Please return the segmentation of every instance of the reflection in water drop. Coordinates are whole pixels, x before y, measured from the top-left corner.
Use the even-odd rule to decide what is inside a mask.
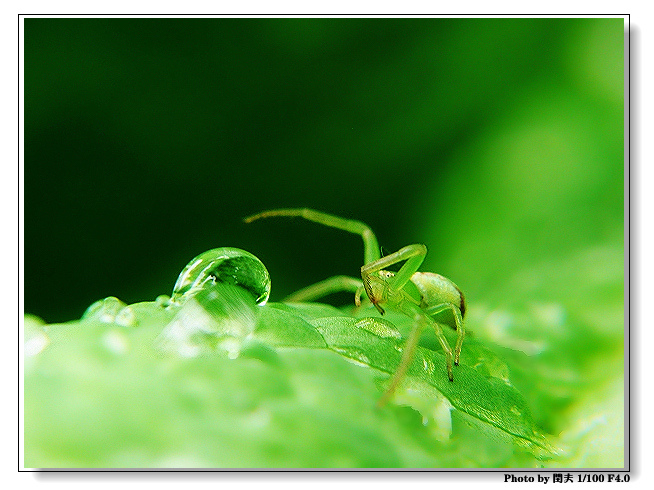
[[[246,251],[235,248],[224,247],[210,250],[201,254],[193,259],[181,272],[174,287],[171,302],[179,304],[183,304],[206,287],[221,283],[230,285],[239,286],[250,293],[257,304],[262,305],[267,302],[270,292],[270,279],[268,271],[258,258]]]
[[[242,343],[254,331],[257,321],[258,309],[251,294],[241,287],[222,283],[215,283],[198,290],[180,306],[176,314],[163,330],[158,340],[159,347],[166,351],[172,351],[186,357],[194,357],[204,352],[219,350],[226,351],[230,358],[238,357]]]

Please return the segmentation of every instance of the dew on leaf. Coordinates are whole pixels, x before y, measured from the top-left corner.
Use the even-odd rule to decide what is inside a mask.
[[[104,323],[115,323],[125,327],[134,327],[137,323],[136,317],[132,308],[127,305],[116,297],[111,296],[95,302],[89,306],[83,315],[81,320],[98,321]]]
[[[119,324],[119,325],[127,327],[131,327],[136,326],[137,322],[135,314],[133,310],[130,306],[126,306],[121,310],[118,313],[115,318],[115,323]]]
[[[402,338],[401,334],[393,324],[381,318],[374,318],[363,318],[356,323],[356,327],[362,328],[382,338],[391,338],[400,339]]]
[[[165,308],[169,306],[170,304],[170,296],[163,294],[156,297],[155,302],[158,306]]]
[[[221,283],[240,286],[251,294],[258,305],[263,305],[267,302],[270,292],[270,277],[266,268],[260,260],[250,253],[236,248],[224,247],[210,250],[199,255],[189,262],[180,274],[174,287],[171,302],[178,304],[183,304],[204,288],[213,284]]]
[[[116,297],[111,296],[97,301],[88,307],[82,317],[82,320],[94,320],[106,323],[114,323],[117,315],[127,305]]]

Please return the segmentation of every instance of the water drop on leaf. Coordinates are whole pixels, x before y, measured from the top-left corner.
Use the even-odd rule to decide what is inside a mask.
[[[258,305],[263,305],[267,302],[270,292],[270,277],[266,268],[260,260],[250,253],[236,248],[224,247],[210,250],[199,255],[189,262],[180,274],[174,287],[171,302],[180,304],[185,302],[208,285],[219,283],[237,285],[251,293]]]
[[[136,326],[137,322],[135,314],[133,310],[130,306],[126,306],[121,310],[118,313],[115,318],[115,323],[119,324],[119,325],[127,327],[131,327]]]
[[[127,305],[116,297],[111,296],[97,301],[88,307],[82,317],[82,320],[94,320],[106,323],[114,323],[117,314]]]
[[[84,320],[98,321],[104,323],[115,323],[125,327],[134,327],[137,323],[136,317],[132,308],[117,298],[112,296],[97,301],[87,308],[81,319]]]
[[[155,300],[155,303],[159,306],[163,308],[169,307],[170,303],[170,296],[163,294],[158,296]]]

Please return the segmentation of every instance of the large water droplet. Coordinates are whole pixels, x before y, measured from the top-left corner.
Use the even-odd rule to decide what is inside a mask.
[[[224,247],[210,250],[195,257],[183,270],[179,276],[174,287],[171,302],[180,304],[187,301],[208,285],[222,283],[233,285],[237,285],[251,293],[257,304],[262,305],[267,302],[270,292],[270,277],[266,268],[260,260],[249,252],[235,248]]]

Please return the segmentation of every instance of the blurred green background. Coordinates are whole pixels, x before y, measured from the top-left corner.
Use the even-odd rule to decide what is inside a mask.
[[[623,18],[393,19],[49,19],[25,18],[25,311],[52,323],[77,319],[94,300],[112,295],[130,304],[170,292],[180,270],[198,253],[220,246],[240,247],[258,256],[271,272],[273,301],[311,283],[336,274],[358,275],[363,253],[359,237],[298,220],[272,220],[243,225],[243,216],[268,208],[306,206],[369,223],[387,254],[409,243],[425,243],[429,250],[423,268],[449,276],[466,294],[468,335],[492,349],[510,367],[511,381],[532,408],[537,423],[567,449],[553,467],[621,467],[624,463],[624,26]]]
[[[473,297],[493,287],[505,270],[532,256],[551,257],[623,233],[623,19],[300,19],[139,19],[25,18],[25,310],[53,323],[79,318],[89,303],[112,294],[129,303],[169,294],[178,273],[193,256],[216,246],[236,246],[254,253],[271,269],[274,300],[304,285],[336,273],[357,274],[362,256],[359,238],[305,223],[281,221],[243,225],[241,217],[266,208],[306,206],[365,221],[376,231],[387,254],[413,241],[429,245],[426,267],[448,275]]]

